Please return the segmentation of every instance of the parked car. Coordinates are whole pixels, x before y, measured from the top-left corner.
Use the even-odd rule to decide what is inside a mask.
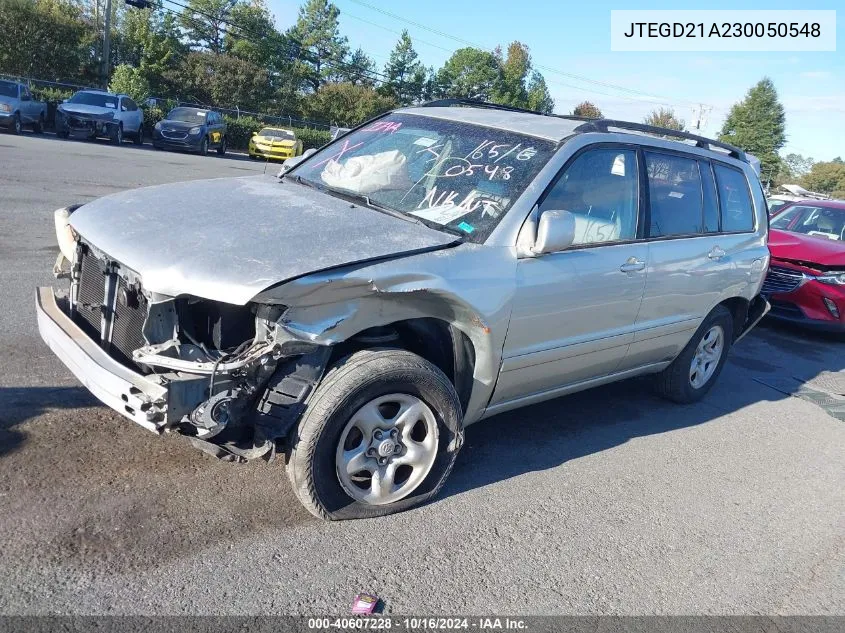
[[[70,281],[70,290],[38,289],[37,310],[40,334],[63,362],[106,404],[152,432],[181,432],[204,451],[235,461],[288,452],[287,471],[296,495],[310,512],[325,519],[372,517],[406,509],[432,498],[443,485],[463,441],[463,427],[498,413],[633,376],[652,373],[658,393],[683,404],[698,400],[711,389],[731,348],[763,315],[769,306],[759,293],[769,260],[765,198],[756,173],[741,149],[694,135],[638,124],[547,115],[466,101],[451,100],[390,112],[306,156],[289,159],[283,177],[264,175],[181,183],[123,192],[57,212],[58,240],[67,262],[58,267]]]
[[[772,308],[770,314],[772,318],[793,322],[811,328],[845,333],[845,202],[830,200],[803,200],[784,206],[771,220],[770,240],[771,264],[762,291],[769,298]]]
[[[297,139],[294,131],[288,129],[272,127],[266,127],[253,134],[248,145],[248,152],[250,157],[277,160],[283,160],[301,155],[303,151],[303,142]]]
[[[99,90],[86,89],[78,92],[58,106],[56,114],[56,134],[62,138],[68,138],[71,134],[82,133],[88,138],[106,137],[119,146],[127,135],[138,145],[143,144],[143,113],[129,96],[122,94],[115,94]]]
[[[227,125],[220,114],[206,109],[191,107],[176,107],[169,112],[166,118],[155,124],[153,132],[153,146],[158,149],[178,149],[196,152],[202,155],[207,155],[210,148],[215,148],[219,155],[225,155],[227,148]]]
[[[31,125],[34,132],[39,133],[43,132],[47,111],[46,103],[34,100],[27,86],[16,82],[0,80],[0,127],[5,127],[16,134],[20,134],[26,125]]]
[[[810,199],[819,200],[829,200],[830,196],[823,194],[809,191],[798,185],[789,184],[779,186],[776,193],[767,197],[769,212],[770,216],[775,214],[784,206],[791,202]]]

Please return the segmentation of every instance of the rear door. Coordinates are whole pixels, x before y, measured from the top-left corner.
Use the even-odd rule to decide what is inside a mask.
[[[210,143],[216,146],[220,144],[223,138],[223,132],[221,122],[221,118],[219,114],[215,112],[209,112],[207,115],[207,119]]]
[[[756,249],[749,254],[749,246],[754,240],[753,228],[754,222],[746,182],[744,198],[737,189],[737,175],[745,183],[745,175],[739,170],[729,167],[730,173],[723,173],[719,166],[722,184],[718,187],[710,160],[693,155],[654,148],[646,148],[644,154],[649,205],[648,237],[650,242],[647,280],[636,334],[626,362],[632,367],[672,360],[684,347],[704,317],[723,299],[741,294],[748,281],[751,259],[758,256]],[[732,201],[728,202],[728,187],[733,191]],[[724,190],[723,201],[719,195],[718,188]]]

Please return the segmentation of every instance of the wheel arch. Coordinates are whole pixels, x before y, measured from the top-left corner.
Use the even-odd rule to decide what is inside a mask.
[[[742,297],[737,296],[728,298],[718,304],[728,309],[732,315],[733,327],[733,340],[737,339],[743,331],[749,312],[750,301]]]

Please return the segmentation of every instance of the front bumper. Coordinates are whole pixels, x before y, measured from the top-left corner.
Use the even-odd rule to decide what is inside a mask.
[[[792,292],[784,293],[773,293],[769,296],[772,306],[770,317],[778,320],[795,324],[813,330],[833,332],[845,332],[845,288],[829,285],[813,280],[807,280]],[[826,304],[825,299],[834,304],[839,313],[838,319]]]
[[[153,432],[160,432],[166,420],[168,389],[154,379],[133,371],[112,358],[93,340],[84,333],[60,307],[51,287],[39,287],[36,293],[36,307],[39,332],[44,341],[54,353],[70,370],[100,401],[134,422]]]
[[[252,157],[269,159],[274,160],[285,160],[289,158],[293,158],[295,154],[295,150],[288,148],[272,148],[256,146],[251,144],[248,150],[250,156]]]
[[[154,147],[162,149],[172,149],[199,152],[203,135],[191,136],[187,136],[183,139],[177,139],[165,137],[158,132],[154,132],[152,142]]]
[[[12,125],[14,118],[13,113],[4,111],[0,111],[0,126],[4,127],[8,127]]]

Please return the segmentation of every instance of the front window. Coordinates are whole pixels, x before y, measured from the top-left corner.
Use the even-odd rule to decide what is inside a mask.
[[[78,92],[69,99],[69,103],[114,109],[116,110],[118,106],[118,98],[104,93]]]
[[[845,241],[845,209],[841,209],[807,205],[799,205],[790,207],[773,218],[770,223],[771,228],[828,239]]]
[[[167,120],[200,124],[205,124],[208,115],[208,111],[189,108],[180,108],[182,107],[171,110],[167,116]]]
[[[272,138],[276,140],[295,140],[295,135],[292,131],[279,129],[267,128],[263,128],[258,134],[259,136]]]
[[[17,85],[13,83],[0,81],[0,96],[18,98]]]
[[[502,219],[513,203],[525,190],[556,150],[553,142],[517,133],[460,122],[410,114],[392,114],[344,136],[311,157],[292,171],[291,175],[311,185],[327,191],[366,197],[372,204],[415,218],[432,227],[462,235],[469,241],[482,242]]]

